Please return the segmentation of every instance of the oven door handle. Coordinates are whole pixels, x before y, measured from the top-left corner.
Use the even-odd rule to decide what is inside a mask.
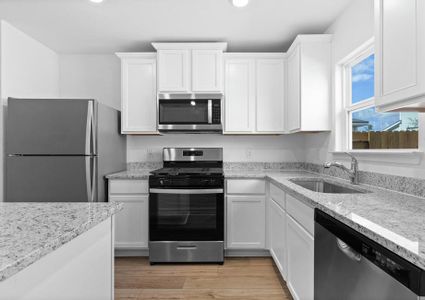
[[[152,188],[148,191],[153,194],[219,194],[224,192],[224,190],[222,189],[160,189]]]

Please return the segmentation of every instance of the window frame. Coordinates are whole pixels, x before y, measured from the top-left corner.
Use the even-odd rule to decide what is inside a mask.
[[[343,81],[343,110],[345,114],[345,119],[346,121],[344,133],[348,152],[349,151],[356,150],[357,151],[359,149],[353,149],[352,142],[352,113],[359,110],[375,107],[375,103],[374,102],[375,96],[362,100],[354,104],[351,103],[352,99],[352,67],[356,65],[365,59],[374,54],[374,46],[373,44],[359,50],[353,57],[343,64]],[[364,149],[367,151],[372,149]]]
[[[368,42],[362,47],[355,51],[342,65],[342,109],[345,121],[344,123],[343,140],[346,145],[344,148],[349,152],[379,152],[386,151],[390,152],[403,151],[418,151],[420,148],[420,137],[418,137],[418,148],[401,148],[379,149],[353,149],[352,136],[353,138],[352,125],[352,113],[361,110],[375,107],[375,96],[362,100],[354,104],[351,103],[352,99],[352,83],[351,79],[352,75],[352,67],[359,63],[371,55],[375,54],[373,42]],[[375,76],[373,80],[377,80]]]

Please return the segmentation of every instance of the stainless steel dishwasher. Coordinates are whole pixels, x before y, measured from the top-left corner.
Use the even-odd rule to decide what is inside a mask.
[[[424,271],[392,252],[349,227],[319,210],[315,210],[315,247],[314,294],[315,300],[349,299],[364,300],[404,300],[417,299],[425,294],[425,280]]]

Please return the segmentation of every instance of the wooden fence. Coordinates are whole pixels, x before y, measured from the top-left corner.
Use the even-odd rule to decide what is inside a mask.
[[[397,131],[395,132],[353,132],[352,140],[353,142],[353,149],[399,149],[418,148],[418,131]]]

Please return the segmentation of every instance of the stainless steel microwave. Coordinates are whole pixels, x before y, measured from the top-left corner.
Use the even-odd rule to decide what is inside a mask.
[[[159,94],[158,101],[158,129],[160,132],[191,133],[218,133],[222,132],[221,110],[223,94]]]

